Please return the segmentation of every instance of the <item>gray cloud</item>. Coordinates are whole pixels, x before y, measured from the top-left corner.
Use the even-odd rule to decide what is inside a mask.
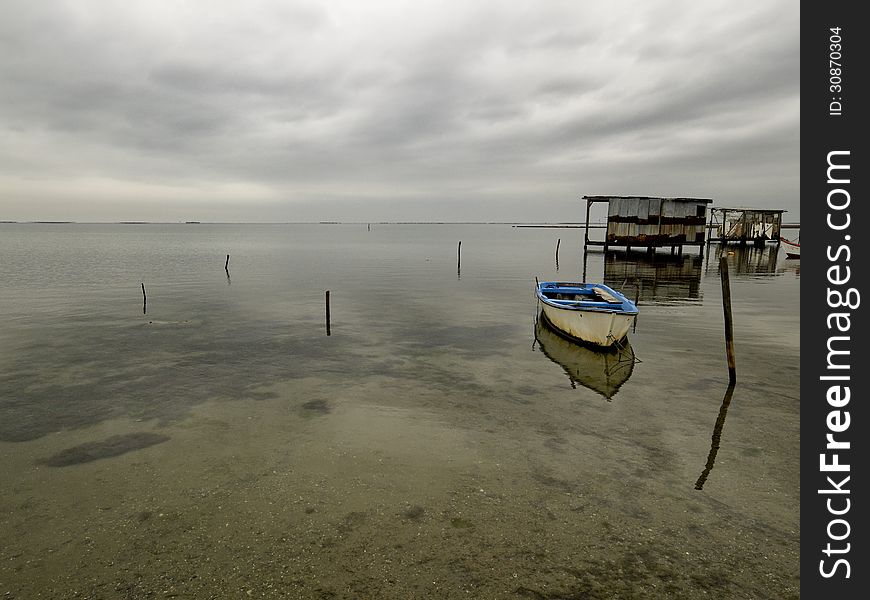
[[[605,6],[574,2],[313,2],[258,1],[117,3],[104,0],[29,2],[10,0],[0,31],[0,219],[151,220],[580,220],[577,198],[586,193],[697,195],[715,198],[718,204],[760,205],[790,209],[798,219],[799,107],[799,12],[785,0],[753,2],[613,1]]]

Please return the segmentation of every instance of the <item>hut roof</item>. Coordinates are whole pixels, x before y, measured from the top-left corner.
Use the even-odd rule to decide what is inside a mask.
[[[767,213],[783,213],[789,211],[782,209],[751,208],[739,207],[713,207],[712,210],[717,211],[727,211],[744,212]]]
[[[712,199],[681,197],[662,197],[640,196],[628,196],[606,195],[592,195],[588,196],[583,196],[582,199],[597,201],[608,201],[612,199],[642,199],[663,200],[667,200],[679,202],[710,203],[714,201]]]

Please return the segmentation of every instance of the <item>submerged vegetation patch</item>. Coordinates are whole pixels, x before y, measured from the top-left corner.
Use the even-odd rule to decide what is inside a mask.
[[[321,399],[316,399],[305,402],[302,406],[304,410],[317,414],[324,415],[330,413],[331,409],[329,405],[325,400]]]
[[[135,433],[112,436],[100,441],[90,442],[66,449],[46,459],[39,461],[40,464],[55,467],[62,467],[85,463],[105,458],[115,457],[133,451],[142,449],[168,441],[170,437],[165,435],[145,432],[137,432]]]

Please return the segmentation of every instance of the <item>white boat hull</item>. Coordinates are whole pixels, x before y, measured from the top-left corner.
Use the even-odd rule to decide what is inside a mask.
[[[627,336],[636,315],[619,313],[579,310],[572,310],[555,307],[542,302],[543,313],[549,322],[557,329],[574,338],[590,343],[602,346],[610,346]]]
[[[791,241],[784,238],[780,238],[787,258],[800,258],[800,244]]]

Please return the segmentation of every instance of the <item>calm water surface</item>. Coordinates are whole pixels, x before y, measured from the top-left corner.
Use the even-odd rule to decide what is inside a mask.
[[[488,225],[316,225],[168,225],[0,224],[0,593],[17,598],[797,598],[799,586],[799,265],[774,248],[728,248],[739,382],[728,395],[717,246],[700,256],[582,253],[583,230]],[[626,353],[605,356],[570,344],[536,324],[533,278],[578,280],[585,267],[589,281],[605,281],[638,299],[641,311]],[[331,291],[331,335],[325,335],[324,291]],[[558,271],[553,250],[561,238]]]

